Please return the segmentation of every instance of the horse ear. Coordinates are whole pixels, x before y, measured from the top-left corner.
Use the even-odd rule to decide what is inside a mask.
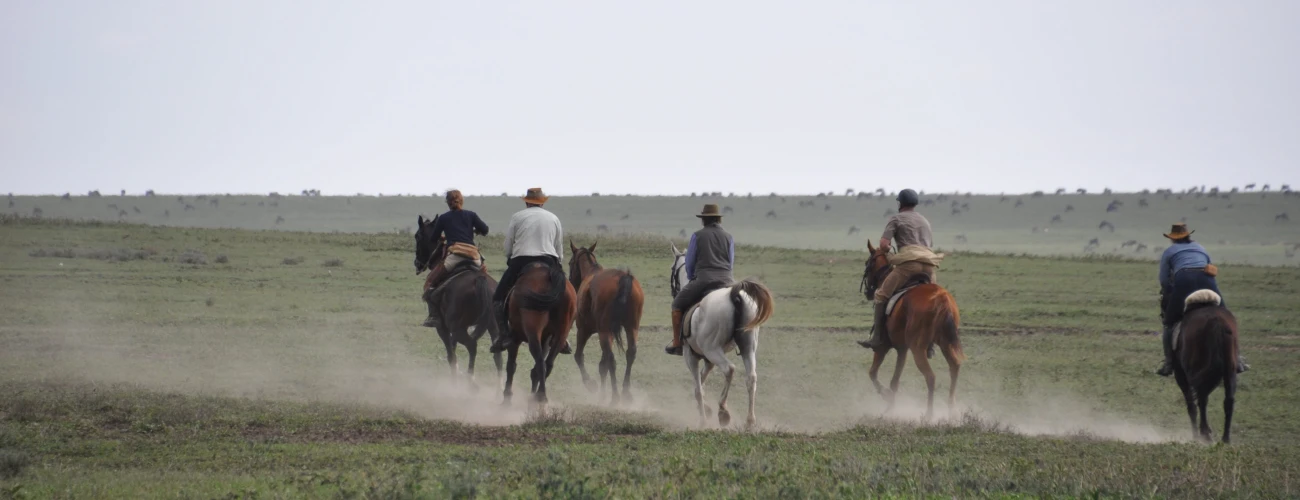
[[[422,215],[418,215],[417,217],[417,221],[418,225],[423,226],[425,223],[424,219],[423,219]]]
[[[569,244],[570,242],[570,249],[572,254],[576,254],[578,250],[577,251],[577,247],[574,244],[570,238]]]
[[[594,251],[597,245],[598,241],[598,240],[594,242],[593,243],[588,249],[588,251],[594,253]]]
[[[868,240],[868,247],[869,253],[874,254],[876,250],[875,249],[870,240]]]
[[[671,248],[674,255],[675,256],[679,256],[681,253],[675,245],[675,242],[670,242]]]

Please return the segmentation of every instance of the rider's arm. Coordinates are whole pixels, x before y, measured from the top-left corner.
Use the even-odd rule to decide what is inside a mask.
[[[734,236],[729,241],[729,263],[734,270],[735,260],[735,247]]]
[[[475,232],[480,235],[485,236],[488,234],[489,229],[487,224],[479,217],[477,213],[474,213],[474,217],[472,223]]]
[[[564,262],[563,240],[562,229],[562,225],[558,217],[555,217],[555,224],[556,228],[554,240],[554,247],[559,255],[557,257],[560,262]]]
[[[688,280],[695,280],[695,264],[697,249],[697,237],[693,234],[689,243],[685,256],[685,266],[687,273]]]
[[[879,243],[879,248],[886,251],[889,249],[891,242],[890,238],[886,237],[882,237]]]
[[[504,244],[505,258],[508,263],[514,253],[513,252],[514,239],[516,226],[516,220],[513,216],[504,234]]]
[[[881,250],[888,251],[892,240],[897,228],[897,218],[891,216],[881,237],[879,245]]]

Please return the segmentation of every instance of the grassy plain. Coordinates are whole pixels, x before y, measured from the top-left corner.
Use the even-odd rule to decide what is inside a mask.
[[[640,277],[648,297],[631,406],[610,410],[582,387],[570,357],[560,358],[550,384],[556,415],[531,417],[522,397],[503,410],[489,356],[479,357],[476,393],[463,377],[450,374],[434,331],[418,326],[424,315],[411,262],[413,239],[405,235],[201,229],[8,218],[0,230],[0,497],[500,497],[764,497],[963,496],[1284,497],[1296,495],[1300,466],[1300,367],[1293,358],[1300,346],[1300,269],[1224,265],[1220,284],[1242,324],[1242,348],[1255,368],[1241,379],[1232,447],[1193,444],[1175,383],[1150,374],[1159,359],[1153,264],[1108,257],[1071,259],[956,253],[939,273],[962,307],[966,353],[955,416],[933,423],[919,422],[924,384],[910,362],[903,375],[903,406],[895,416],[880,416],[884,405],[869,388],[866,353],[851,342],[865,335],[866,305],[857,290],[862,255],[850,251],[741,247],[737,275],[761,277],[778,295],[778,313],[760,335],[758,433],[696,428],[687,373],[679,358],[665,356],[668,258],[667,240],[648,236],[602,237],[597,253],[606,266],[628,266]],[[483,240],[493,271],[500,272],[500,240]],[[1216,391],[1211,417],[1217,432],[1223,420]],[[706,398],[716,403],[722,377],[712,378]],[[744,390],[734,387],[731,408],[744,408]],[[946,370],[939,368],[940,391],[947,390]]]
[[[1297,266],[1296,253],[1300,232],[1295,223],[1275,221],[1279,214],[1300,218],[1300,195],[1244,192],[1219,195],[1096,194],[977,196],[927,193],[922,198],[934,204],[919,208],[933,223],[936,244],[949,250],[1040,255],[1110,254],[1152,260],[1166,243],[1160,235],[1173,223],[1185,219],[1220,262]],[[546,207],[559,215],[569,231],[597,234],[603,225],[611,234],[654,234],[673,237],[690,230],[702,203],[718,203],[728,212],[727,225],[744,243],[791,248],[862,250],[866,237],[879,238],[886,212],[897,207],[891,197],[777,196],[741,193],[735,196],[707,197],[555,196]],[[306,196],[214,195],[102,196],[83,196],[56,197],[16,196],[6,213],[29,215],[38,207],[44,216],[189,227],[268,229],[322,232],[386,232],[414,228],[416,214],[431,215],[445,210],[441,199],[428,196]],[[480,213],[491,227],[502,227],[522,204],[516,196],[468,197],[467,207]],[[1103,221],[1112,223],[1114,231],[1098,228]],[[1120,202],[1112,213],[1106,210],[1113,202]],[[1098,245],[1087,246],[1096,237]]]

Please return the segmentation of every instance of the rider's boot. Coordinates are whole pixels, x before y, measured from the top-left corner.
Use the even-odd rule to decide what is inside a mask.
[[[1162,343],[1164,354],[1164,360],[1163,364],[1155,373],[1161,376],[1170,376],[1173,372],[1173,354],[1172,339],[1174,330],[1177,325],[1167,325],[1163,327],[1162,338]]]
[[[508,313],[506,309],[506,304],[503,300],[498,302],[493,302],[493,308],[498,326],[499,335],[489,348],[489,353],[498,353],[504,351],[509,348],[513,338],[513,334],[508,325]]]
[[[874,321],[869,340],[856,342],[864,348],[875,349],[886,348],[890,346],[886,332],[885,334],[886,317],[885,311],[887,304],[883,302],[875,302]]]
[[[682,355],[682,338],[681,340],[683,311],[674,309],[672,312],[672,319],[673,337],[670,345],[665,347],[665,353],[672,355]]]

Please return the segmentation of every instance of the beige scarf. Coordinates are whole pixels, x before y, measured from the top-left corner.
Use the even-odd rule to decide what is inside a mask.
[[[918,245],[903,246],[897,253],[889,257],[890,264],[896,266],[908,262],[920,262],[938,267],[944,258],[944,254],[936,254],[931,249]]]

